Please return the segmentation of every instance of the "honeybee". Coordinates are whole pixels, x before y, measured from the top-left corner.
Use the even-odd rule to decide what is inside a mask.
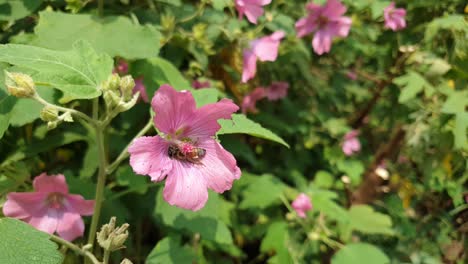
[[[190,151],[184,154],[177,145],[170,145],[168,149],[168,156],[172,159],[176,159],[182,161],[186,161],[197,164],[202,164],[201,161],[205,156],[206,154],[206,150],[202,148],[195,147]]]

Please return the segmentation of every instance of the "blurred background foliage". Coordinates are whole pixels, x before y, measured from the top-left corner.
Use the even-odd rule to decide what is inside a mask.
[[[95,0],[0,0],[0,43],[27,44],[57,50],[69,50],[77,39],[86,39],[98,51],[128,61],[130,73],[135,77],[142,77],[149,96],[163,83],[169,83],[180,89],[187,89],[194,80],[207,80],[218,95],[231,97],[237,104],[256,87],[269,85],[272,81],[287,81],[290,86],[287,97],[275,102],[263,100],[257,103],[258,112],[248,116],[284,139],[290,147],[248,136],[219,135],[222,145],[234,154],[242,171],[242,178],[235,182],[232,190],[221,195],[211,192],[207,207],[196,213],[172,207],[162,200],[160,184],[151,183],[147,177],[136,176],[125,161],[108,180],[102,224],[115,214],[119,222],[130,222],[130,237],[125,250],[113,256],[115,263],[125,256],[135,263],[361,263],[466,263],[468,220],[467,162],[468,92],[468,30],[466,1],[457,0],[428,0],[396,1],[396,6],[407,9],[407,27],[397,33],[383,28],[383,9],[391,2],[378,0],[343,0],[352,23],[349,37],[334,41],[330,54],[318,56],[312,50],[310,37],[298,39],[293,24],[305,14],[305,1],[273,0],[256,26],[239,19],[231,0],[107,0],[100,18]],[[97,167],[97,148],[90,131],[75,123],[60,126],[50,132],[39,118],[41,105],[29,99],[13,99],[7,95],[2,81],[0,85],[0,129],[2,136],[0,147],[0,205],[8,192],[29,190],[32,177],[43,171],[54,173],[64,172],[72,192],[91,200],[94,195],[94,177]],[[281,43],[278,60],[270,63],[259,63],[256,78],[246,84],[241,84],[242,50],[250,40],[269,34],[281,29],[288,35]],[[142,102],[116,118],[109,133],[108,156],[114,159],[149,119],[148,104]],[[291,210],[290,203],[302,191],[312,198],[313,208],[306,219],[299,219]],[[360,131],[361,152],[347,157],[341,149],[344,134],[353,129]],[[39,86],[39,93],[48,100],[59,102],[60,93]],[[89,101],[72,101],[69,105],[91,110]],[[65,263],[80,263],[80,258],[69,251]],[[8,65],[0,64],[0,76]]]

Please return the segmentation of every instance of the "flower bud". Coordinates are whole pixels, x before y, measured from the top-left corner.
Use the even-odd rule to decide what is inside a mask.
[[[107,110],[109,111],[114,108],[120,103],[121,99],[119,95],[117,94],[118,92],[110,90],[105,90],[103,96],[104,100],[106,104]]]
[[[132,76],[128,75],[125,76],[120,79],[120,85],[123,96],[125,101],[129,100],[132,96],[132,91],[135,86],[135,82]]]
[[[5,70],[5,83],[9,93],[16,97],[25,98],[32,97],[36,93],[33,79],[28,75],[26,74],[14,72],[11,73]]]
[[[133,264],[131,261],[125,258],[126,259],[122,260],[123,261],[119,264]]]
[[[114,73],[115,74],[110,75],[106,81],[105,81],[103,86],[102,89],[105,90],[118,90],[120,86],[120,78],[118,74]]]
[[[50,130],[51,130],[57,127],[58,122],[56,121],[49,121],[47,124],[47,129]]]
[[[119,112],[123,112],[128,110],[134,106],[138,100],[139,96],[140,93],[138,92],[136,93],[135,93],[130,101],[126,102],[120,102],[117,107]]]
[[[100,246],[106,250],[111,251],[115,251],[125,247],[124,243],[128,237],[128,230],[129,224],[126,223],[121,226],[116,228],[115,224],[116,222],[116,218],[112,217],[109,222],[101,227],[101,231],[97,235],[97,239]]]
[[[58,109],[52,106],[47,106],[43,108],[40,113],[40,118],[44,121],[48,122],[52,121],[56,121],[58,118]]]

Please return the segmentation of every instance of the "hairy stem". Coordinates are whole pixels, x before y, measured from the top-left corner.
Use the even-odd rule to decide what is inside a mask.
[[[106,250],[104,251],[103,264],[107,264],[109,263],[110,255],[110,251],[108,250]]]
[[[128,148],[133,141],[135,139],[142,136],[148,132],[152,127],[152,118],[150,118],[145,126],[130,142],[123,150],[115,160],[114,162],[107,167],[106,172],[107,174],[111,174],[119,165],[119,164],[129,156],[128,152]]]
[[[72,250],[78,254],[86,257],[88,261],[91,261],[91,263],[96,264],[101,264],[101,263],[92,253],[81,248],[76,245],[57,236],[49,234],[51,240],[64,246]]]

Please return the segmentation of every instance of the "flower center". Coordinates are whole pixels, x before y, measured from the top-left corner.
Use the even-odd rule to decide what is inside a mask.
[[[176,144],[174,143],[169,146],[168,151],[168,156],[172,159],[176,159],[180,161],[184,161],[196,164],[202,164],[201,161],[205,156],[206,154],[206,150],[195,146],[191,143],[187,142],[183,142]]]
[[[63,202],[64,198],[63,194],[55,192],[49,194],[46,200],[49,206],[55,209],[59,209],[63,206]]]
[[[329,21],[328,17],[324,16],[319,16],[316,21],[316,22],[318,26],[318,28],[322,28],[326,25],[327,25]]]

